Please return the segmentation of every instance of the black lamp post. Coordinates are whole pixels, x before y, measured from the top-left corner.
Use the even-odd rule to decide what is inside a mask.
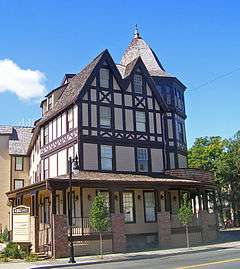
[[[72,210],[73,206],[72,201],[72,175],[78,172],[79,170],[78,159],[77,155],[75,158],[70,157],[68,162],[69,168],[69,192],[70,190],[69,197],[69,219],[70,237],[69,235],[70,243],[70,254],[69,263],[76,263],[75,259],[74,258],[74,253],[73,238],[72,231],[73,227],[72,222]]]

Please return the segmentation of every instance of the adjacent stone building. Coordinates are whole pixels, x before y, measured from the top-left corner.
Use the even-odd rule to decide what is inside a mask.
[[[187,145],[185,131],[185,111],[184,94],[186,87],[174,76],[166,72],[156,55],[136,31],[133,39],[125,51],[120,64],[116,64],[107,50],[102,52],[77,74],[66,74],[60,86],[49,93],[41,103],[42,117],[36,121],[31,134],[27,128],[28,138],[24,141],[29,147],[20,153],[12,152],[12,161],[0,162],[6,172],[3,180],[9,201],[6,213],[13,207],[23,205],[31,207],[31,241],[33,252],[44,252],[53,257],[68,256],[69,179],[69,170],[68,161],[70,157],[78,156],[80,171],[73,176],[73,205],[72,214],[74,227],[73,234],[76,255],[96,253],[98,247],[97,234],[89,223],[89,210],[96,193],[103,192],[112,222],[111,228],[104,234],[104,250],[110,252],[123,252],[128,250],[157,247],[184,246],[184,229],[179,223],[176,215],[184,193],[187,192],[192,202],[194,217],[190,229],[190,239],[193,244],[214,240],[217,234],[216,218],[210,196],[214,198],[215,188],[212,173],[187,168]],[[19,163],[18,155],[23,156],[27,174],[16,173],[13,168],[15,162]],[[3,136],[3,146],[8,157],[8,145],[12,130],[8,130],[8,137]],[[13,187],[14,179],[25,179],[24,186]],[[9,221],[9,229],[13,229]]]

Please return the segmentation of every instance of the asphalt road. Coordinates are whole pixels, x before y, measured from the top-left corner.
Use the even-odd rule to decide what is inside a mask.
[[[150,259],[142,259],[129,261],[98,264],[83,266],[75,266],[71,268],[92,269],[138,269],[142,268],[155,269],[189,269],[199,268],[206,269],[206,268],[213,269],[222,269],[240,268],[240,247],[234,248],[217,250],[213,250],[205,252],[194,253],[190,254],[178,255],[170,257],[153,257]]]

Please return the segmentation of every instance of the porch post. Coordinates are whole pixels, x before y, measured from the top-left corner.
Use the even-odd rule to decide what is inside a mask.
[[[198,195],[197,193],[198,201],[198,208],[199,206],[198,210],[199,212],[202,211],[202,204],[201,193],[199,189],[197,189],[197,191]]]
[[[69,255],[68,234],[68,223],[66,214],[61,215],[57,215],[56,212],[56,190],[51,190],[51,213],[52,243],[52,256],[55,258],[68,257]],[[63,212],[67,213],[65,208],[64,210],[64,202],[63,205]],[[64,201],[64,196],[63,197],[63,203]],[[64,190],[63,193],[64,194]]]
[[[158,233],[159,247],[161,248],[165,248],[170,246],[171,244],[171,226],[170,215],[170,211],[166,211],[165,208],[166,206],[164,202],[164,205],[161,209],[161,197],[160,193],[161,189],[160,188],[156,188],[157,198],[157,215],[158,229]],[[166,201],[165,197],[166,193],[165,191],[164,193],[164,200]]]
[[[39,248],[39,230],[38,205],[38,193],[37,191],[31,194],[31,209],[30,213],[31,217],[30,224],[31,222],[31,242],[32,246],[31,250],[34,252],[38,252]]]
[[[207,193],[205,189],[203,192],[203,210],[209,211],[208,210],[208,202]]]
[[[114,253],[122,252],[126,252],[127,248],[127,244],[125,230],[125,225],[123,207],[123,192],[121,189],[119,192],[120,211],[119,213],[115,212],[114,190],[115,189],[110,189],[110,208],[112,224],[112,248]]]

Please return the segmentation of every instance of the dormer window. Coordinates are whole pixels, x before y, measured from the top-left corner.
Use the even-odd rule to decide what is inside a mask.
[[[48,98],[48,110],[51,110],[53,106],[53,97],[51,94]]]
[[[138,74],[135,74],[134,77],[134,82],[133,80],[134,88],[134,92],[140,94],[142,94],[142,76]]]
[[[109,88],[109,69],[103,68],[101,68],[100,71],[100,87],[107,88]]]

